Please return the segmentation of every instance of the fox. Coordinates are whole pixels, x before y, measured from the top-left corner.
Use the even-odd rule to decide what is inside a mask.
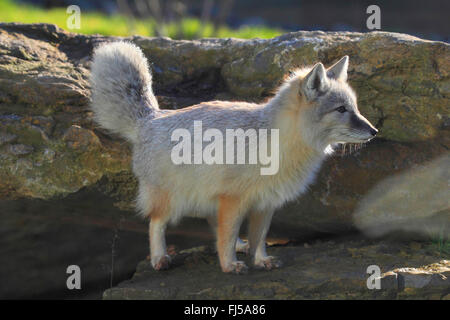
[[[314,181],[324,160],[331,155],[339,144],[354,143],[365,143],[374,138],[378,131],[358,110],[356,94],[347,81],[349,57],[345,56],[327,69],[319,62],[312,66],[296,69],[284,80],[271,98],[261,103],[253,103],[241,101],[208,101],[184,108],[171,110],[160,109],[152,87],[152,77],[147,59],[139,47],[130,42],[120,41],[99,45],[93,52],[90,77],[91,91],[91,108],[94,121],[101,127],[114,134],[121,136],[131,144],[132,156],[132,170],[138,181],[138,189],[135,204],[138,213],[149,220],[149,237],[151,266],[156,270],[167,270],[172,262],[166,248],[165,234],[168,224],[175,224],[184,216],[206,218],[214,230],[218,257],[221,270],[226,273],[245,274],[249,268],[244,262],[237,259],[236,251],[244,251],[249,254],[254,268],[268,270],[279,268],[283,265],[279,258],[266,254],[266,237],[275,211],[304,193]],[[266,175],[260,173],[261,163],[253,164],[201,163],[194,164],[174,163],[170,157],[176,142],[171,139],[174,129],[183,128],[194,135],[194,121],[201,121],[203,128],[213,128],[223,133],[228,129],[248,128],[278,130],[279,169],[275,174]],[[239,237],[241,224],[248,220],[248,231],[247,242]]]

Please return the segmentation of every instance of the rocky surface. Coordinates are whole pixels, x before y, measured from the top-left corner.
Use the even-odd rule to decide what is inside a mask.
[[[36,199],[0,200],[0,254],[2,258],[0,266],[0,299],[100,299],[105,289],[131,277],[135,271],[137,263],[146,257],[149,252],[147,223],[137,216],[121,210],[113,206],[113,200],[103,194],[86,189],[67,197],[50,201]],[[167,235],[168,244],[184,249],[213,242],[213,236],[205,220],[184,219],[176,228],[169,228]],[[78,265],[81,270],[81,290],[68,290],[66,284],[67,277],[66,268],[71,265]]]
[[[294,32],[270,40],[206,39],[195,41],[177,41],[166,38],[126,38],[141,47],[151,62],[155,80],[155,90],[162,108],[180,108],[207,99],[238,99],[258,101],[268,98],[287,72],[294,67],[321,61],[328,65],[346,53],[350,58],[349,80],[357,92],[362,113],[380,129],[379,139],[345,157],[337,156],[327,161],[315,185],[299,202],[290,205],[275,216],[274,230],[283,230],[283,234],[306,235],[323,232],[343,233],[361,225],[366,229],[370,217],[361,222],[358,205],[363,198],[367,207],[373,203],[365,198],[386,179],[403,172],[414,173],[417,168],[426,168],[437,159],[442,159],[432,173],[439,181],[431,185],[434,190],[448,194],[441,186],[447,184],[448,174],[439,174],[448,163],[448,138],[450,47],[446,43],[423,40],[408,35],[379,32],[366,33]],[[90,57],[95,46],[106,41],[122,40],[118,38],[70,34],[52,25],[0,24],[0,197],[4,199],[33,198],[48,199],[67,196],[87,186],[113,196],[119,207],[131,210],[137,183],[130,172],[130,150],[125,142],[97,128],[92,122],[92,115],[88,108],[90,91],[88,81]],[[394,218],[403,222],[412,218],[427,218],[449,212],[446,200],[431,207],[403,183],[399,182],[402,191],[393,197],[396,202],[408,197],[408,203],[423,210],[406,210]]]
[[[47,201],[36,199],[13,201],[0,200],[0,232],[1,236],[0,255],[2,259],[0,266],[0,299],[61,299],[100,298],[105,288],[129,278],[134,272],[136,263],[145,257],[148,252],[146,228],[139,232],[139,219],[132,224],[130,217],[125,220],[125,213],[112,206],[111,200],[101,195],[94,196],[78,193],[59,200]],[[81,290],[68,290],[66,284],[67,277],[66,268],[71,265],[78,265],[81,269]]]
[[[132,278],[104,292],[103,299],[437,299],[448,299],[450,292],[450,255],[444,255],[418,242],[404,243],[382,241],[378,242],[356,239],[339,239],[299,245],[276,246],[269,248],[268,253],[280,257],[285,263],[281,269],[265,271],[251,269],[247,275],[230,275],[221,273],[215,251],[205,246],[182,251],[174,255],[174,266],[165,272],[153,271],[148,260],[141,262]],[[373,271],[368,272],[368,266],[377,265],[381,270],[380,289],[368,289],[367,283],[374,284],[373,280],[368,280]],[[248,260],[243,254],[239,254],[239,258]]]

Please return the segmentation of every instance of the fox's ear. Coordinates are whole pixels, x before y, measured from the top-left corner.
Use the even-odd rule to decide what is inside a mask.
[[[328,90],[329,86],[329,80],[326,74],[325,68],[322,63],[317,63],[312,69],[305,77],[302,85],[302,89],[305,95],[308,100],[313,100]]]
[[[347,55],[343,57],[337,62],[327,70],[327,76],[330,78],[343,81],[347,81],[347,73],[349,62],[349,58]]]

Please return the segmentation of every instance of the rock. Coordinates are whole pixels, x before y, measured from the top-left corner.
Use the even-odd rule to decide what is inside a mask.
[[[31,153],[33,150],[33,148],[34,147],[21,144],[14,144],[9,146],[9,151],[14,155],[23,155]]]
[[[440,288],[438,287],[446,288],[450,288],[450,261],[446,260],[443,260],[436,263],[416,268],[409,267],[397,268],[382,275],[381,280],[381,288],[394,288],[400,291],[412,291],[406,289],[417,289]]]
[[[426,164],[385,179],[379,183],[366,194],[360,201],[354,215],[354,220],[359,229],[370,235],[380,236],[391,231],[399,230],[411,232],[421,232],[425,226],[430,234],[438,234],[445,224],[450,221],[449,208],[449,196],[448,183],[450,179],[450,173],[448,169],[450,165],[450,155],[444,155]]]
[[[397,286],[395,287],[399,293],[399,298],[405,299],[416,298],[423,296],[433,299],[440,299],[444,300],[448,299],[445,294],[450,287],[450,260],[442,260],[438,262],[428,265],[415,268],[411,267],[398,268],[391,271],[390,274],[396,275],[397,281]],[[387,276],[383,275],[381,283]]]
[[[97,127],[88,108],[90,90],[88,81],[89,63],[93,48],[103,42],[126,40],[138,44],[152,63],[155,91],[163,108],[180,108],[209,99],[237,99],[261,101],[269,97],[287,72],[294,67],[319,61],[329,65],[345,54],[350,56],[349,81],[358,93],[360,109],[380,130],[380,138],[345,157],[335,156],[327,161],[311,189],[296,203],[292,203],[275,215],[272,233],[288,237],[304,237],[325,233],[344,233],[360,228],[368,231],[379,217],[408,217],[409,208],[399,208],[405,193],[410,208],[421,208],[414,211],[413,218],[424,219],[441,215],[448,218],[448,205],[442,201],[447,189],[443,187],[446,177],[442,172],[448,161],[449,135],[449,44],[424,40],[403,34],[380,32],[360,33],[338,32],[293,32],[269,40],[209,39],[187,41],[164,38],[86,36],[65,32],[52,24],[3,24],[0,29],[0,199],[34,198],[49,199],[70,195],[85,187],[99,190],[112,197],[122,209],[133,210],[136,182],[130,171],[130,148],[124,141]],[[427,195],[434,194],[441,203],[428,203],[410,188],[410,175],[416,175],[415,186],[424,178],[428,187]],[[374,202],[372,198],[388,186],[393,193]],[[391,211],[377,210],[387,208],[389,203],[397,204]],[[404,174],[402,179],[391,178],[398,174]],[[392,219],[386,219],[383,224],[391,225]],[[434,185],[433,177],[439,178]]]
[[[88,130],[76,125],[72,125],[69,129],[67,129],[62,138],[62,140],[67,142],[67,146],[74,149],[82,148],[86,149],[92,147],[90,148],[95,148],[96,146],[100,146],[100,141],[99,139],[92,130]]]
[[[6,133],[0,133],[0,145],[10,142],[17,138],[17,135]]]
[[[296,202],[289,204],[274,216],[273,231],[279,236],[296,233],[311,236],[313,232],[342,234],[355,229],[362,231],[369,236],[383,236],[389,233],[407,233],[418,238],[427,239],[441,232],[450,234],[450,220],[448,182],[449,177],[448,170],[450,159],[441,141],[449,138],[445,136],[440,140],[410,144],[387,141],[372,142],[362,149],[343,157],[336,156],[325,163],[317,179],[308,192]]]
[[[139,264],[133,277],[104,292],[103,299],[406,299],[439,299],[444,298],[449,287],[448,276],[450,262],[446,260],[439,261],[439,256],[422,249],[418,251],[412,250],[408,243],[390,242],[371,242],[359,239],[341,239],[334,242],[325,241],[313,244],[309,247],[288,245],[269,247],[268,254],[277,256],[283,260],[284,264],[282,268],[270,271],[250,269],[248,274],[241,276],[223,274],[220,270],[215,250],[205,246],[180,252],[173,256],[174,267],[166,271],[158,272],[153,270],[147,259]],[[369,289],[366,282],[371,274],[366,272],[370,265],[378,265],[382,272],[386,271],[381,278],[381,289]],[[406,255],[400,256],[387,251],[387,247],[394,247]],[[394,266],[412,266],[425,265],[418,268],[399,268]],[[238,258],[248,261],[248,257],[239,254]],[[427,280],[417,280],[421,277]]]
[[[400,287],[404,289],[407,288],[418,288],[437,287],[441,287],[450,288],[450,261],[446,260],[443,260],[439,262],[432,264],[428,266],[417,268],[398,268],[393,271],[398,274],[399,277]]]
[[[35,199],[22,199],[18,201],[0,200],[0,218],[2,222],[0,226],[1,239],[0,254],[3,258],[0,267],[0,299],[71,299],[92,298],[99,299],[106,288],[132,276],[135,270],[135,265],[148,254],[148,238],[145,227],[138,218],[125,217],[124,212],[112,207],[111,199],[103,195],[85,192],[63,198],[46,201]],[[68,290],[66,284],[68,275],[65,270],[71,265],[78,265],[81,269],[81,290]],[[135,231],[142,226],[142,231]]]

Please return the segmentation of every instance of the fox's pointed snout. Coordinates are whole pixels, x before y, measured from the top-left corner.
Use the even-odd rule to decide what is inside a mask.
[[[378,131],[365,117],[358,113],[354,113],[351,118],[351,124],[352,128],[356,129],[366,134],[371,136],[371,138],[375,137],[378,132]]]
[[[375,137],[377,135],[378,131],[378,129],[376,129],[365,117],[361,117],[364,119],[365,125],[367,127],[368,131],[372,136],[373,137]]]

